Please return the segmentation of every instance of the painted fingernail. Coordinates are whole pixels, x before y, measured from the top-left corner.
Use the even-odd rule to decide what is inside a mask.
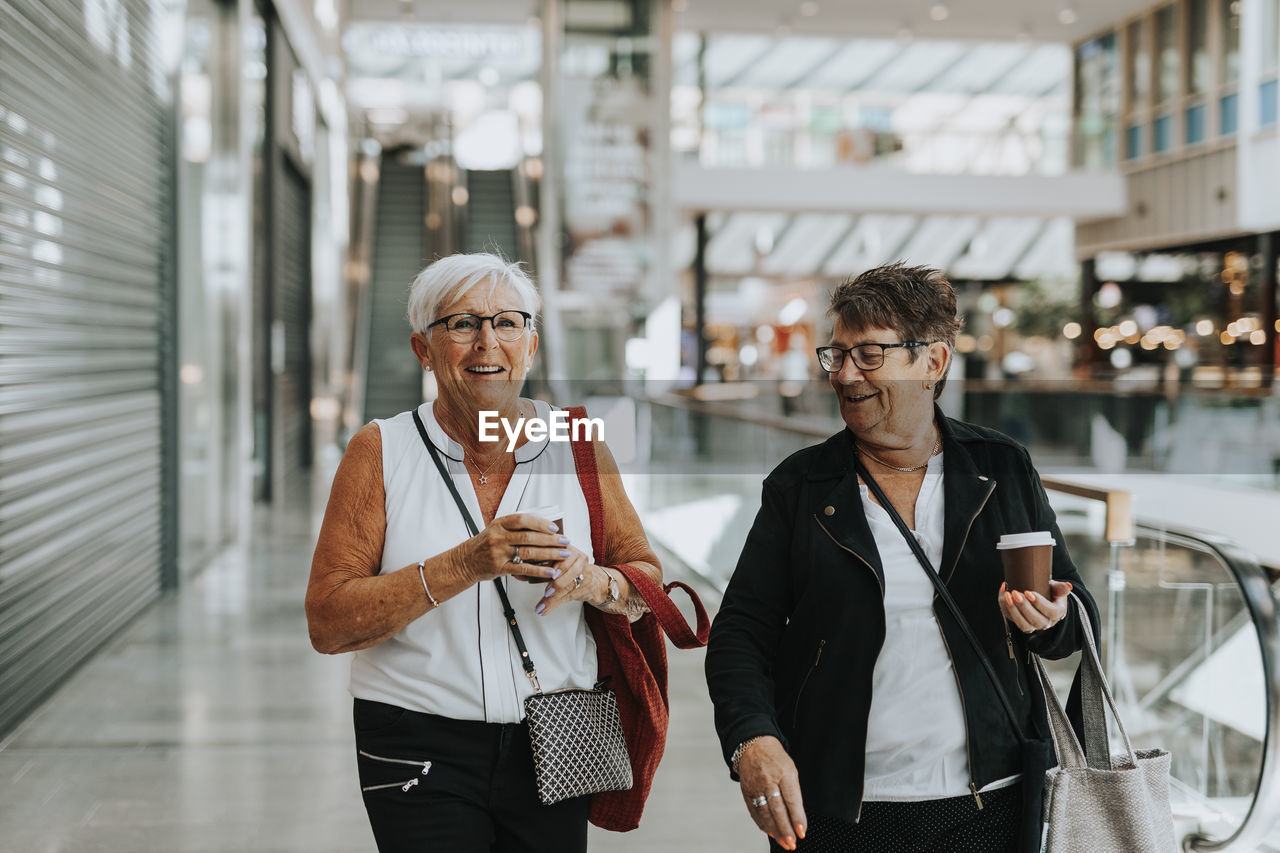
[[[555,592],[555,588],[550,586],[546,588],[544,593],[544,597],[551,597]]]
[[[806,834],[806,827],[802,825],[797,825],[796,829],[797,831],[797,835],[799,839],[804,839]]]
[[[542,615],[545,611],[547,606],[543,603],[539,603],[535,608],[535,614]]]
[[[551,522],[548,526],[548,530],[553,533],[557,533],[561,531],[558,526]]]
[[[553,579],[557,579],[562,575],[562,571],[558,569],[553,569],[551,575]]]
[[[1023,600],[1022,593],[1015,591],[1012,593],[1015,603],[1021,603]]]
[[[1002,582],[1000,589],[1001,592],[1005,592],[1007,589],[1007,582]]]
[[[795,850],[795,841],[793,837],[787,836],[784,840],[784,846],[789,850]]]
[[[569,545],[569,539],[563,536],[559,538],[559,543],[557,544],[564,545]]]
[[[1013,603],[1012,594],[1006,591],[1005,594],[1006,603],[1011,606]]]
[[[1028,591],[1026,594],[1027,599],[1033,602],[1036,600],[1036,596],[1034,592]]]
[[[570,556],[570,552],[567,550],[560,550],[558,553],[561,558],[566,558]]]
[[[1067,587],[1068,585],[1069,590],[1073,590],[1074,587],[1072,586],[1074,585],[1069,582],[1067,582]]]

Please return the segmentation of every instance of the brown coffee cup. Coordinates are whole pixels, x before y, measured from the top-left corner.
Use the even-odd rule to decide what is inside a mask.
[[[1032,591],[1047,598],[1051,598],[1050,584],[1052,564],[1052,550],[1055,543],[1051,531],[1037,531],[1024,533],[1002,535],[996,547],[1001,557],[1008,589],[1022,592]]]
[[[520,508],[519,513],[537,516],[548,520],[555,524],[561,535],[564,534],[562,509],[557,505],[548,505],[529,508]],[[549,581],[548,577],[519,575],[518,578],[532,583],[545,583]],[[526,560],[530,565],[551,566],[560,561],[556,560],[545,561]]]

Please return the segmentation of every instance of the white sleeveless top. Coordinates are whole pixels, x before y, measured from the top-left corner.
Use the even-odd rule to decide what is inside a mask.
[[[483,581],[441,604],[381,643],[353,653],[349,690],[353,696],[456,719],[510,723],[523,720],[523,699],[533,692],[502,611],[501,601],[492,581]],[[380,571],[390,572],[444,552],[471,537],[460,512],[422,441],[409,411],[377,422],[381,435],[387,525]],[[597,676],[596,648],[581,604],[567,603],[540,617],[533,609],[542,600],[545,584],[503,579],[543,690],[592,686]],[[516,468],[495,516],[512,514],[527,508],[556,504],[563,509],[564,535],[593,562],[588,509],[577,478],[570,443],[544,440],[516,448]],[[417,411],[478,528],[483,520],[474,488],[465,468],[462,447],[446,435],[435,418],[430,402]],[[547,420],[552,406],[536,400],[537,417]]]

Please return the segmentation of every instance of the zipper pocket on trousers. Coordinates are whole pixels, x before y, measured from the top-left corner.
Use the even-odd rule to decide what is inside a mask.
[[[393,764],[402,764],[421,768],[420,775],[425,777],[431,771],[432,761],[423,761],[385,757],[373,754],[363,750],[358,750],[358,754],[375,761]],[[419,777],[414,777],[404,781],[400,781],[367,786],[362,786],[361,791],[366,792],[396,787],[400,787],[402,791],[407,792],[413,787],[419,784]]]
[[[818,666],[825,646],[825,639],[820,639],[815,657],[798,690],[793,711],[793,729],[798,721],[798,712],[801,698],[811,676]]]

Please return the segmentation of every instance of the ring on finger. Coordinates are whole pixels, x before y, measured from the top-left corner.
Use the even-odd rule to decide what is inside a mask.
[[[758,808],[764,807],[768,801],[768,797],[764,795],[760,795],[752,798],[750,801],[752,806]]]
[[[781,796],[781,791],[775,791],[767,795],[767,798],[770,799]]]
[[[513,556],[511,560],[512,564],[520,564],[523,562],[521,558],[519,550],[520,546],[518,545],[513,545]]]
[[[574,590],[578,589],[581,585],[584,577],[583,573],[578,573],[574,579]]]

